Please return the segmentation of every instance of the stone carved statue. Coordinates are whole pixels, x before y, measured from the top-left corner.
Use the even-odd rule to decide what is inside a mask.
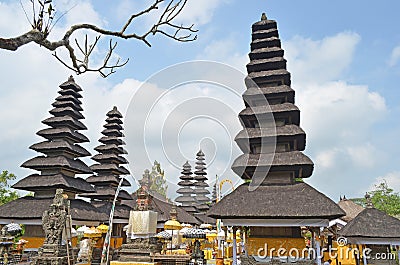
[[[64,229],[67,216],[66,208],[68,205],[68,201],[64,199],[62,192],[64,191],[61,189],[57,189],[53,202],[50,206],[49,210],[46,210],[43,214],[42,219],[42,223],[45,234],[45,244],[56,244],[61,245],[62,235],[63,229]]]
[[[70,251],[67,245],[63,245],[62,240],[63,232],[66,227],[69,210],[69,202],[63,193],[63,189],[57,189],[53,201],[48,210],[45,211],[42,216],[42,224],[45,235],[45,240],[43,246],[39,248],[37,257],[32,260],[32,265],[67,265],[73,263],[72,254],[72,248]]]

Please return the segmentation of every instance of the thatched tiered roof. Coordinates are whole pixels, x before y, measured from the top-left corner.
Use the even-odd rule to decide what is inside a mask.
[[[303,178],[311,176],[313,169],[313,162],[301,152],[305,150],[305,133],[300,127],[299,111],[294,102],[295,93],[291,86],[290,74],[286,69],[286,61],[283,57],[284,53],[281,47],[276,21],[266,19],[252,25],[252,39],[250,61],[247,66],[248,74],[246,81],[247,90],[243,95],[246,108],[240,112],[239,117],[244,128],[234,139],[245,154],[234,161],[232,168],[235,172],[244,179],[251,179],[254,172],[254,167],[257,166],[259,171],[270,172],[290,171],[294,172],[293,178]],[[292,180],[284,180],[285,183]],[[275,158],[272,157],[275,152]]]
[[[5,204],[0,207],[0,219],[5,219],[14,220],[23,223],[36,221],[38,224],[41,222],[42,216],[44,211],[48,210],[49,206],[52,204],[53,200],[52,198],[37,198],[29,196],[25,196]],[[74,222],[77,221],[82,221],[103,222],[108,221],[108,216],[100,211],[95,207],[88,202],[82,200],[76,199],[70,199],[70,206],[71,216]]]
[[[195,196],[196,203],[195,206],[198,212],[204,212],[208,210],[209,208],[210,199],[207,195],[211,194],[210,193],[207,189],[209,186],[206,181],[209,179],[205,176],[207,175],[206,169],[205,156],[201,149],[196,155],[196,164],[194,174],[195,174],[194,178],[195,182],[194,184],[195,188],[194,192]]]
[[[365,209],[361,206],[355,203],[351,200],[349,200],[345,198],[342,198],[338,203],[339,207],[347,214],[345,216],[341,217],[341,219],[347,222],[351,221],[352,220],[360,213]]]
[[[366,208],[358,214],[358,215],[339,231],[340,235],[345,237],[350,238],[350,241],[362,243],[362,242],[367,243],[368,241],[376,243],[380,241],[383,243],[386,242],[400,242],[400,220],[372,207],[373,208],[367,208]]]
[[[121,179],[120,175],[126,175],[130,173],[122,164],[127,164],[128,162],[123,155],[127,154],[126,150],[121,146],[125,144],[122,138],[124,136],[122,132],[123,128],[122,115],[114,105],[112,110],[107,113],[106,123],[102,132],[103,136],[98,140],[101,144],[94,149],[99,152],[91,158],[97,162],[90,167],[96,174],[87,178],[87,181],[95,186],[95,192],[82,195],[92,199],[92,204],[102,209],[107,213],[110,211],[112,202],[114,199],[116,190]],[[121,200],[128,200],[132,197],[124,190],[120,190],[117,199],[117,204],[119,204]],[[116,216],[119,217],[129,219],[129,209],[119,209],[122,211],[117,211],[116,214],[120,212],[122,216]],[[124,179],[122,185],[126,186],[130,186],[130,183]]]
[[[103,136],[99,139],[100,145],[95,148],[98,153],[91,158],[97,162],[90,167],[96,174],[87,178],[86,181],[94,185],[96,191],[91,193],[84,194],[81,196],[92,198],[91,203],[103,211],[104,213],[109,214],[111,210],[112,202],[113,202],[118,185],[121,180],[121,175],[126,175],[130,173],[122,164],[129,164],[124,155],[128,154],[122,146],[126,143],[121,139],[124,135],[122,132],[123,128],[122,115],[115,106],[107,113],[106,124],[102,127],[106,128],[102,132]],[[129,220],[129,207],[120,205],[121,200],[130,200],[131,196],[124,190],[122,188],[118,194],[117,202],[114,214],[116,218]],[[122,179],[122,186],[130,186],[130,183],[126,179]]]
[[[0,206],[0,219],[4,220],[15,219],[27,220],[27,222],[40,222],[44,210],[47,210],[53,199],[56,189],[63,189],[68,196],[71,202],[71,212],[73,221],[93,221],[97,222],[105,220],[107,217],[86,201],[75,199],[76,193],[86,193],[93,192],[94,188],[85,180],[74,175],[92,173],[92,170],[82,161],[78,158],[91,155],[88,151],[80,145],[80,143],[89,142],[88,138],[78,131],[86,130],[86,126],[81,122],[84,118],[81,112],[82,110],[80,98],[81,87],[76,84],[72,76],[67,81],[60,85],[59,95],[52,105],[54,108],[48,112],[53,116],[41,122],[49,127],[41,130],[37,134],[46,140],[32,145],[30,148],[45,155],[33,158],[23,163],[22,166],[28,168],[40,171],[40,174],[33,174],[22,179],[12,186],[13,188],[25,190],[34,192],[34,197],[24,197]]]
[[[193,197],[194,191],[193,187],[194,187],[193,178],[191,170],[191,166],[187,160],[186,162],[183,166],[183,169],[181,173],[182,174],[180,177],[181,181],[178,182],[178,186],[180,187],[176,192],[181,195],[175,199],[176,202],[181,203],[180,207],[184,209],[185,211],[193,213],[197,211],[195,207],[193,205],[196,203],[194,195]]]
[[[251,192],[248,184],[243,184],[211,208],[208,214],[213,217],[225,220],[242,220],[229,222],[230,224],[243,225],[250,219],[265,220],[259,221],[257,225],[267,224],[266,219],[283,219],[280,222],[290,226],[300,226],[302,224],[286,220],[300,219],[309,225],[316,224],[327,224],[327,220],[344,215],[343,211],[331,200],[305,183],[299,183],[300,179],[311,177],[314,165],[311,159],[304,154],[306,143],[305,133],[300,127],[300,112],[295,103],[295,93],[291,86],[290,74],[286,68],[286,62],[280,40],[276,22],[268,19],[263,15],[262,20],[252,25],[252,37],[250,57],[250,62],[247,66],[248,76],[244,79],[247,89],[243,95],[245,107],[238,115],[243,128],[234,139],[244,154],[240,155],[233,163],[232,170],[243,179],[257,183],[258,188],[253,186]]]
[[[87,129],[85,125],[79,120],[85,119],[80,112],[82,111],[80,98],[83,97],[79,94],[82,90],[80,86],[76,84],[72,76],[67,81],[60,85],[59,96],[52,105],[54,108],[48,112],[53,116],[42,121],[42,123],[50,127],[39,131],[38,134],[47,140],[31,145],[30,149],[45,154],[42,156],[38,156],[23,163],[22,166],[28,168],[41,171],[40,175],[38,174],[33,174],[16,183],[12,188],[22,189],[39,193],[48,193],[47,196],[52,198],[57,188],[61,188],[68,192],[76,193],[93,191],[93,189],[87,182],[80,178],[75,178],[75,174],[84,174],[92,172],[90,168],[78,158],[91,155],[88,151],[78,144],[89,141],[86,137],[78,131]]]
[[[302,182],[290,185],[262,185],[253,191],[249,191],[249,184],[245,184],[241,185],[215,205],[210,211],[209,216],[216,218],[223,218],[228,216],[232,219],[239,218],[257,219],[262,218],[296,219],[300,218],[309,219],[317,218],[334,219],[345,214],[337,204],[331,205],[332,201],[326,196],[307,184]],[[234,198],[227,201],[225,198]]]

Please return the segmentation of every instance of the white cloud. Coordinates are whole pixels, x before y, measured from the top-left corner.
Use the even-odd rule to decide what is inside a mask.
[[[211,21],[215,10],[221,5],[228,2],[230,0],[200,0],[202,1],[194,0],[188,0],[186,5],[181,14],[177,18],[177,22],[192,25],[190,24],[194,24],[198,26],[206,24]]]
[[[357,46],[361,39],[358,34],[349,32],[342,32],[333,36],[329,36],[319,40],[313,40],[297,36],[283,43],[288,61],[288,69],[292,75],[292,86],[296,92],[296,103],[301,111],[301,125],[307,135],[307,153],[314,159],[315,167],[313,176],[309,181],[320,190],[332,197],[338,196],[339,190],[342,194],[351,195],[355,193],[354,186],[362,175],[365,180],[372,178],[372,170],[381,165],[385,156],[381,153],[385,153],[370,135],[376,124],[383,120],[388,113],[388,108],[382,95],[374,91],[366,85],[350,84],[343,79],[343,75],[351,65]],[[370,175],[365,177],[367,169]]]
[[[346,148],[347,151],[355,166],[373,168],[377,160],[377,152],[376,147],[375,147],[370,143],[363,143],[362,145],[356,146],[350,146]]]
[[[388,64],[389,62],[389,66],[394,66],[399,62],[400,58],[400,46],[395,47],[393,50],[392,50],[390,58]]]
[[[374,182],[370,187],[369,190],[374,190],[376,185],[378,185],[383,182],[386,182],[389,188],[391,188],[396,192],[400,192],[400,172],[398,171],[394,171],[392,172],[385,174],[387,175],[377,177]]]
[[[338,154],[338,150],[337,149],[334,149],[330,150],[325,150],[321,152],[317,153],[316,157],[315,158],[315,163],[317,167],[328,168],[335,166],[335,161]]]
[[[313,40],[299,36],[297,36],[283,43],[283,47],[286,51],[286,56],[288,60],[288,68],[295,74],[292,78],[295,83],[312,83],[317,82],[332,81],[340,77],[340,74],[350,66],[357,43],[362,39],[358,34],[350,32],[342,32],[332,36],[328,36],[321,40]]]
[[[247,54],[242,54],[238,52],[238,48],[236,44],[237,42],[234,37],[226,37],[228,38],[213,41],[208,45],[206,46],[201,54],[197,55],[197,58],[203,60],[212,60],[221,62],[229,65],[236,68],[246,74],[246,65],[249,61]]]

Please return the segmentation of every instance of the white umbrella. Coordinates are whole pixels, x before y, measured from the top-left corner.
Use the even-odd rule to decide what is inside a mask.
[[[77,233],[78,234],[83,235],[86,231],[90,229],[90,228],[84,225],[84,226],[79,227],[76,231]]]
[[[201,229],[191,228],[185,232],[183,236],[186,238],[197,238],[199,239],[204,238],[202,239],[206,238],[206,234],[204,230]]]
[[[171,239],[172,237],[172,236],[169,232],[165,231],[162,231],[158,233],[155,235],[155,237],[163,239]]]
[[[18,233],[22,231],[22,229],[20,225],[16,223],[11,223],[7,225],[4,227],[8,230],[6,230],[9,234],[13,235],[17,235]]]

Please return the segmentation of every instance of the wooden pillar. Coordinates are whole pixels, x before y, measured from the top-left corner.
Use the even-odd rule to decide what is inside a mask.
[[[233,246],[232,250],[233,252],[232,254],[233,258],[232,256],[233,261],[232,265],[237,265],[237,244],[236,235],[237,227],[235,226],[234,225],[232,229],[233,233]]]

